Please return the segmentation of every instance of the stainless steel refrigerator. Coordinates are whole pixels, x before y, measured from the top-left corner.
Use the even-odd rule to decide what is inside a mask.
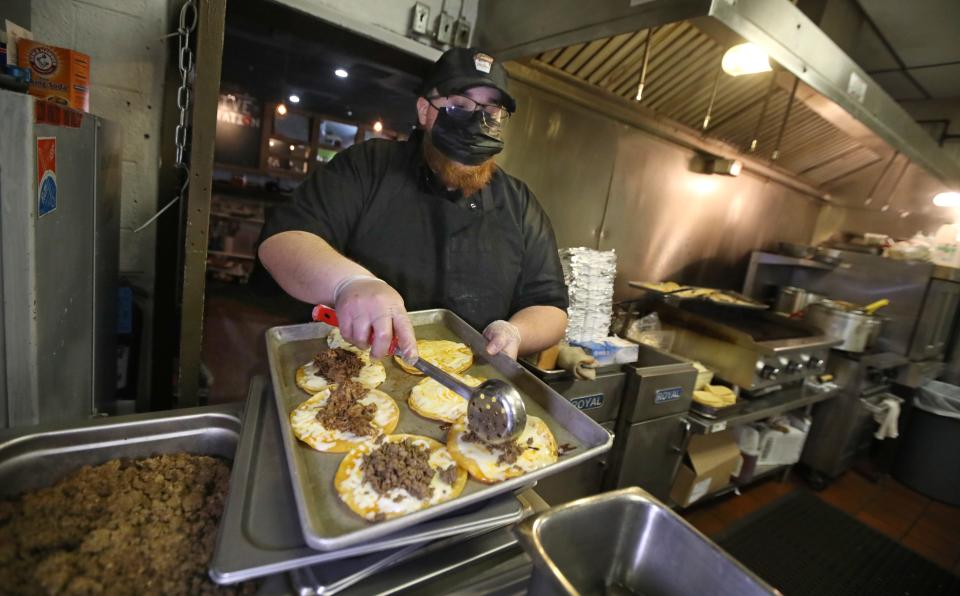
[[[116,357],[115,346],[121,165],[119,128],[93,115],[80,113],[15,92],[0,90],[0,297],[0,428],[76,419],[95,415],[111,405],[116,388]]]

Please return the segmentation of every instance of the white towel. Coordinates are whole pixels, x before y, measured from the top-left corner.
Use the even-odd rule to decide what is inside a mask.
[[[882,409],[874,414],[874,420],[880,425],[874,436],[879,440],[890,438],[898,438],[898,420],[900,413],[901,406],[899,401],[893,398],[886,398],[879,404]]]

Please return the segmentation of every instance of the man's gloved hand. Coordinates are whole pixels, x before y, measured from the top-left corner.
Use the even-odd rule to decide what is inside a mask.
[[[400,294],[384,281],[373,276],[358,275],[345,278],[338,284],[334,292],[334,300],[341,333],[348,342],[363,348],[370,347],[372,358],[380,358],[386,355],[393,336],[396,335],[398,342],[397,353],[407,362],[412,364],[418,358],[415,335]]]
[[[521,341],[521,336],[519,330],[515,325],[503,320],[496,320],[489,324],[483,331],[483,335],[488,341],[486,352],[490,355],[494,355],[502,352],[515,360],[517,357]]]

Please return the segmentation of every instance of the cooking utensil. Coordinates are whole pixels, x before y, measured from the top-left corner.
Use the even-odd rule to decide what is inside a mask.
[[[806,320],[825,334],[843,340],[835,349],[851,352],[864,352],[879,335],[883,319],[876,315],[867,313],[865,308],[851,308],[835,301],[826,300],[812,305],[807,309]],[[870,304],[874,311],[884,305]]]
[[[889,305],[890,301],[887,299],[880,299],[864,307],[863,307],[862,311],[868,315],[872,315],[876,313],[876,311]]]
[[[309,323],[270,328],[265,338],[273,387],[272,395],[277,405],[281,438],[302,534],[307,545],[317,550],[330,551],[370,542],[527,486],[538,480],[595,459],[610,449],[613,441],[610,433],[564,398],[506,355],[487,356],[484,352],[487,341],[483,336],[452,312],[442,308],[408,313],[418,338],[460,341],[479,355],[467,373],[476,377],[504,379],[516,388],[524,399],[528,415],[540,418],[547,424],[559,445],[569,445],[572,450],[563,452],[555,463],[514,478],[490,485],[469,478],[462,493],[455,499],[405,515],[372,524],[351,512],[331,488],[342,458],[340,454],[319,453],[299,441],[292,432],[288,414],[307,397],[296,384],[295,371],[304,363],[310,361],[333,328],[325,324]],[[399,423],[395,432],[420,435],[446,443],[448,431],[446,426],[413,413],[404,399],[421,378],[387,365],[385,382],[378,389],[395,398],[400,411]]]
[[[525,428],[527,418],[525,405],[521,396],[510,384],[498,379],[489,379],[475,387],[469,386],[423,358],[419,358],[412,366],[468,401],[467,426],[472,432],[486,442],[496,444],[508,442],[517,439]],[[312,319],[334,326],[338,326],[337,314],[333,309],[324,305],[318,305],[313,308]],[[387,352],[392,356],[397,350],[397,339],[394,335]]]
[[[781,287],[774,308],[775,312],[792,316],[802,311],[810,305],[825,299],[823,295],[811,292],[802,288],[791,286]]]

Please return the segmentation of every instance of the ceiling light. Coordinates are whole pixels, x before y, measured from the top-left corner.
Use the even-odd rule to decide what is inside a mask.
[[[281,116],[282,116],[286,115],[288,110],[287,109],[286,105],[283,103],[279,103],[276,108],[276,113]]]
[[[382,122],[378,120],[373,125],[373,130],[378,133],[382,131],[383,130],[383,126]]]
[[[946,192],[942,192],[936,195],[933,199],[933,204],[939,207],[960,207],[960,192],[952,191],[948,191]]]
[[[733,176],[738,176],[742,170],[742,162],[734,159],[714,159],[709,162],[708,169],[709,173]]]
[[[768,72],[772,70],[767,53],[761,48],[751,43],[746,43],[732,46],[724,53],[721,64],[723,71],[732,76],[738,76],[763,72]]]
[[[343,68],[337,68],[334,72],[335,75],[340,78],[346,78],[350,75],[349,74],[347,70]]]
[[[295,94],[291,94],[288,99],[292,103],[296,104],[300,102],[300,98],[299,96]]]
[[[295,147],[292,143],[290,146],[289,144],[289,149],[291,152],[295,151]]]

